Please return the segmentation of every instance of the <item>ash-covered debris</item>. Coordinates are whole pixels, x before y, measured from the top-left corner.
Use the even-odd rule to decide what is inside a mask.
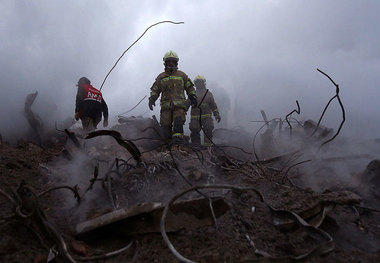
[[[214,143],[218,145],[224,152],[229,154],[240,158],[241,159],[250,159],[252,150],[252,135],[248,132],[242,127],[236,127],[232,129],[220,128],[213,130],[213,139]]]
[[[121,133],[122,136],[126,139],[133,141],[136,145],[145,149],[151,149],[158,146],[162,145],[163,137],[160,125],[154,115],[153,118],[133,117],[119,117],[118,122],[120,123],[111,128]]]
[[[35,92],[28,94],[25,99],[24,106],[22,113],[26,121],[25,126],[25,133],[22,139],[30,141],[40,145],[40,146],[52,148],[57,147],[62,147],[65,143],[67,138],[65,134],[64,129],[71,127],[75,122],[74,118],[68,117],[59,120],[59,126],[64,128],[61,130],[58,126],[57,121],[58,116],[55,111],[56,104],[51,106],[52,109],[46,110],[46,112],[42,112],[34,109],[32,109],[38,96],[38,91]],[[17,142],[21,138],[8,134],[4,140]],[[22,132],[23,128],[20,128],[20,132]]]
[[[40,117],[31,110],[31,106],[32,106],[38,94],[37,90],[35,93],[32,93],[27,95],[25,100],[24,111],[24,115],[28,122],[30,126],[32,133],[33,138],[40,144],[42,143],[42,138],[44,131],[44,129],[42,121]]]
[[[349,155],[339,155],[339,151],[334,150],[334,156],[329,152],[335,145],[316,151],[309,145],[295,149],[284,144],[270,143],[271,147],[277,147],[267,159],[261,149],[255,158],[252,136],[243,130],[223,130],[223,136],[216,129],[213,147],[194,146],[186,143],[177,145],[169,144],[159,136],[159,125],[153,119],[134,118],[107,131],[95,131],[92,135],[68,128],[65,150],[71,157],[65,159],[59,151],[39,168],[39,178],[45,182],[38,191],[29,192],[31,201],[39,206],[30,206],[30,202],[19,201],[9,188],[1,189],[0,196],[9,203],[0,218],[9,227],[16,224],[8,219],[10,215],[23,223],[33,222],[33,229],[25,228],[26,232],[39,231],[38,217],[18,218],[18,206],[24,216],[45,209],[45,222],[55,234],[41,232],[40,238],[30,237],[37,243],[49,240],[49,244],[38,253],[48,253],[56,242],[60,243],[56,260],[65,258],[70,261],[106,259],[113,255],[118,257],[107,260],[147,262],[158,258],[163,262],[173,262],[180,256],[196,261],[203,261],[210,258],[217,262],[230,261],[293,261],[302,260],[332,262],[348,259],[377,261],[378,257],[375,252],[380,246],[380,232],[375,228],[379,219],[377,203],[380,197],[362,189],[377,189],[377,160],[356,174],[348,174],[351,180],[339,180],[336,164],[350,160],[366,160],[371,156]],[[2,157],[2,169],[20,170],[26,167]],[[298,127],[294,126],[291,140],[297,141]],[[2,155],[12,147],[3,143],[0,147]],[[372,245],[358,246],[359,240],[370,240]],[[11,256],[13,252],[0,243],[0,248]],[[278,125],[267,127],[277,135]],[[323,171],[329,171],[330,178],[319,176]],[[148,209],[140,209],[150,204],[160,204]],[[78,238],[85,238],[85,243],[77,242]],[[29,145],[27,151],[37,151]],[[238,137],[241,142],[234,146]],[[86,224],[88,228],[77,229]],[[14,163],[18,166],[5,165]],[[45,150],[38,147],[41,153]]]
[[[140,234],[154,232],[160,232],[160,222],[164,205],[163,203],[153,202],[149,203],[140,203],[131,207],[118,209],[77,224],[75,228],[75,234],[79,237],[86,238],[92,234],[107,233],[107,235],[113,234],[129,236],[133,234]],[[175,232],[184,229],[189,230],[213,224],[213,216],[210,210],[209,201],[204,198],[180,201],[175,204],[171,207],[170,212],[166,221],[166,232]],[[222,216],[229,209],[229,205],[221,198],[212,197],[212,203],[216,218]]]
[[[380,205],[377,203],[380,197],[380,193],[379,189],[380,185],[380,160],[375,159],[369,162],[364,171],[357,175],[357,184],[353,186],[353,189],[361,195],[365,200],[365,204],[375,208],[380,209]]]

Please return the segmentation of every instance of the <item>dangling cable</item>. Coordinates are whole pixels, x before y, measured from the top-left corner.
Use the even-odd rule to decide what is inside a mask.
[[[136,43],[141,39],[148,30],[154,26],[155,26],[162,23],[182,24],[185,22],[180,22],[166,21],[163,21],[153,24],[146,29],[141,36],[134,41],[122,54],[117,60],[114,65],[107,74],[101,85],[100,90],[100,92],[106,80],[112,71],[116,66],[117,64],[128,50]]]

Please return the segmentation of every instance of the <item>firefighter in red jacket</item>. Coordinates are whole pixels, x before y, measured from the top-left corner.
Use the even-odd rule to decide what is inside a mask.
[[[96,129],[98,124],[102,118],[102,112],[104,117],[103,127],[108,127],[108,109],[107,105],[102,96],[101,92],[92,86],[90,80],[85,77],[79,79],[77,86],[78,88],[76,97],[75,118],[77,120],[81,119],[83,128],[84,130],[89,131]]]

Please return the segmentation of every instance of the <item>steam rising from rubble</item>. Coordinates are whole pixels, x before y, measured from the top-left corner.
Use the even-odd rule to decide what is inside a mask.
[[[192,78],[198,74],[206,76],[208,88],[216,94],[224,88],[230,100],[230,111],[221,118],[228,116],[228,127],[243,126],[252,131],[258,127],[248,121],[261,120],[260,110],[264,109],[270,118],[283,117],[294,108],[294,100],[299,100],[301,107],[301,120],[317,119],[327,101],[335,93],[331,83],[317,72],[315,68],[320,68],[331,75],[341,88],[341,97],[347,111],[347,122],[342,132],[346,134],[371,137],[378,136],[378,123],[372,120],[378,116],[378,82],[379,53],[376,45],[379,41],[378,31],[380,19],[378,15],[380,3],[374,1],[363,4],[356,1],[317,1],[311,4],[299,1],[242,1],[238,4],[227,1],[153,3],[149,1],[139,1],[138,5],[123,1],[102,2],[95,5],[74,1],[67,3],[44,1],[33,2],[4,0],[1,5],[0,13],[2,20],[0,75],[1,82],[0,97],[0,132],[7,141],[11,135],[21,138],[26,131],[27,124],[20,113],[26,94],[36,91],[40,94],[34,109],[46,122],[48,117],[60,124],[65,118],[73,116],[76,81],[82,76],[88,76],[95,86],[99,87],[106,73],[119,55],[148,26],[155,22],[168,19],[185,21],[184,25],[162,25],[152,30],[129,51],[107,81],[103,90],[105,99],[109,104],[111,120],[115,121],[114,116],[134,106],[139,99],[148,94],[154,78],[163,70],[162,55],[169,49],[176,50],[180,57],[179,68]],[[338,108],[331,107],[323,124],[336,129],[341,116]],[[149,117],[151,113],[144,102],[131,114]],[[159,116],[159,106],[153,113]],[[224,107],[227,103],[220,102],[219,107]],[[56,14],[66,14],[64,19]]]
[[[378,134],[379,126],[378,91],[380,54],[378,49],[380,20],[379,14],[380,2],[334,1],[316,1],[309,3],[302,1],[222,1],[154,3],[150,1],[139,1],[137,5],[124,1],[99,2],[95,5],[76,1],[65,3],[45,1],[21,1],[3,0],[0,9],[1,24],[0,77],[0,132],[4,141],[12,142],[27,136],[29,127],[22,113],[26,95],[38,90],[39,96],[31,109],[46,123],[46,129],[55,131],[55,122],[59,129],[69,128],[69,123],[73,120],[76,89],[75,84],[80,77],[87,76],[95,87],[99,87],[106,73],[125,48],[148,26],[158,21],[171,19],[185,21],[184,25],[163,25],[152,30],[126,55],[107,81],[102,91],[110,111],[110,127],[117,122],[115,116],[131,108],[147,94],[156,76],[163,71],[162,56],[168,49],[176,50],[180,57],[179,68],[192,77],[201,74],[207,78],[207,86],[215,95],[222,117],[222,122],[215,127],[229,130],[228,136],[214,136],[217,143],[230,143],[252,153],[252,138],[262,124],[253,121],[262,121],[260,110],[265,110],[269,118],[283,118],[294,109],[296,99],[300,102],[301,114],[295,116],[301,123],[308,119],[317,120],[327,102],[335,93],[335,87],[315,69],[322,68],[341,86],[340,95],[347,113],[347,120],[337,140],[318,151],[318,144],[310,144],[302,137],[276,136],[276,144],[269,150],[268,145],[257,140],[257,147],[261,148],[259,155],[266,158],[303,147],[304,154],[299,160],[311,158],[313,162],[300,166],[310,175],[304,184],[319,190],[339,180],[352,180],[352,174],[364,169],[370,158],[359,158],[349,161],[324,161],[329,158],[352,155],[365,154],[378,159],[378,143],[373,143]],[[78,155],[72,163],[67,163],[67,183],[86,185],[94,170],[82,165],[85,157]],[[336,130],[341,120],[341,113],[337,104],[333,102],[321,124]],[[159,116],[159,106],[150,112],[145,101],[129,114],[144,117]],[[188,135],[188,119],[184,128]],[[247,158],[253,157],[240,153]]]
[[[290,134],[289,130],[281,133],[274,133],[270,140],[265,136],[259,136],[258,144],[262,146],[259,149],[259,157],[268,158],[288,153],[293,153],[284,159],[283,166],[279,169],[286,169],[294,164],[300,163],[304,161],[309,161],[309,162],[295,166],[295,172],[289,177],[305,187],[309,187],[316,191],[324,192],[327,189],[331,189],[344,187],[355,188],[359,186],[361,179],[361,175],[370,161],[379,157],[380,153],[379,148],[379,143],[374,140],[357,140],[353,141],[349,137],[341,136],[329,143],[321,147],[322,143],[332,136],[331,134],[325,138],[319,138],[303,132],[303,127],[297,131]]]
[[[201,184],[207,184],[222,183],[213,168],[207,168],[202,165],[196,154],[191,152],[173,150],[174,163],[171,155],[168,151],[158,152],[148,152],[143,155],[144,165],[131,168],[125,166],[131,158],[130,154],[110,137],[103,136],[81,141],[78,129],[76,134],[83,146],[80,150],[69,140],[65,147],[73,159],[67,160],[61,156],[60,160],[52,162],[49,168],[50,179],[56,185],[63,185],[78,186],[80,194],[84,198],[78,207],[71,192],[65,192],[64,203],[66,209],[70,210],[72,224],[86,220],[90,215],[110,211],[112,208],[109,189],[118,207],[125,208],[144,202],[166,202],[179,191],[190,186],[191,182]],[[124,138],[137,138],[143,136],[140,131],[132,129],[137,127],[125,124],[111,128],[118,129],[122,133]],[[152,149],[156,142],[150,141],[149,147],[147,142],[137,140],[136,145],[142,150]],[[92,185],[90,190],[91,182],[94,178],[94,171],[95,165],[99,167],[97,180]],[[110,190],[108,183],[107,175],[110,175],[111,186]],[[177,172],[175,165],[181,171],[184,178]],[[203,158],[209,159],[211,156],[203,156]],[[133,161],[128,164],[134,165]],[[118,165],[115,164],[116,157]]]

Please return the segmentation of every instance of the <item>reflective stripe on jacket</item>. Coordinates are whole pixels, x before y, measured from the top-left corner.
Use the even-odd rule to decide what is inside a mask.
[[[161,109],[165,110],[170,109],[174,106],[182,108],[186,110],[186,107],[185,100],[186,102],[185,93],[186,90],[187,96],[191,95],[195,95],[195,91],[194,86],[191,80],[184,72],[178,70],[172,73],[164,72],[159,75],[152,86],[150,96],[154,96],[158,97],[161,93]]]
[[[210,119],[212,116],[212,114],[202,114],[201,116],[202,119],[205,118],[209,117]],[[191,119],[198,119],[201,117],[199,115],[191,115]]]

